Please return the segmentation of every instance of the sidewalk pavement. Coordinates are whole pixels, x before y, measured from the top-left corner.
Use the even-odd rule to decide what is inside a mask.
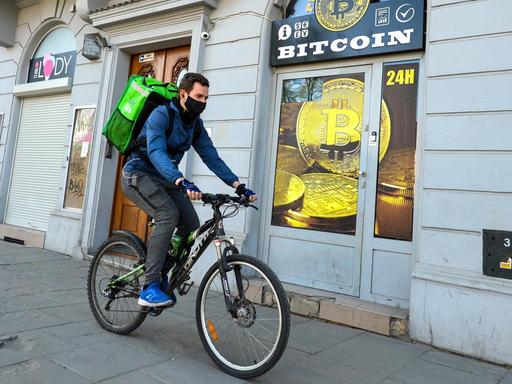
[[[192,291],[186,297],[179,297],[177,306],[155,318],[148,316],[140,328],[128,336],[120,336],[103,331],[94,319],[87,302],[86,279],[89,262],[77,260],[61,254],[0,241],[0,383],[75,384],[87,383],[130,384],[194,383],[225,384],[245,382],[222,373],[203,350],[196,328],[194,313],[195,295]],[[347,327],[329,324],[293,315],[291,332],[288,346],[281,360],[270,372],[249,382],[255,383],[388,384],[512,384],[512,371],[502,367],[441,351],[426,345],[402,341]]]

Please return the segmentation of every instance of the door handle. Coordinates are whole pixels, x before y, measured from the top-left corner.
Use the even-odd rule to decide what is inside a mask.
[[[366,177],[366,171],[364,170],[359,170],[359,171],[358,173],[360,177]]]

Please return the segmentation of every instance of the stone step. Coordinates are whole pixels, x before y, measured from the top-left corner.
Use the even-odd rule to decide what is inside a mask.
[[[408,319],[409,313],[408,309],[402,309],[374,303],[359,299],[322,290],[314,289],[292,284],[283,283],[290,305],[291,313],[323,320],[398,338],[408,338]],[[248,297],[254,298],[261,303],[265,301],[265,285],[263,280],[253,279],[249,285]]]
[[[10,239],[13,241],[32,247],[42,248],[44,247],[45,237],[46,233],[41,231],[29,229],[13,225],[5,224],[0,224],[0,238],[7,241]]]

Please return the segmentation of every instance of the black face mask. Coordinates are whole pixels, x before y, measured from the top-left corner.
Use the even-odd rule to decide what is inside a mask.
[[[185,102],[185,106],[187,111],[191,116],[196,117],[202,113],[206,107],[206,103],[205,102],[201,102],[189,96],[188,96]]]

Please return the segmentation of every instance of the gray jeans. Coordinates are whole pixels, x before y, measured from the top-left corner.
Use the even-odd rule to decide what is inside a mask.
[[[132,173],[125,173],[122,178],[122,189],[126,196],[149,215],[155,219],[155,228],[148,242],[146,269],[144,277],[144,285],[156,281],[160,281],[162,272],[167,273],[165,266],[166,256],[169,249],[171,237],[176,227],[178,234],[184,237],[199,227],[199,219],[191,202],[177,186],[158,176],[141,171],[136,171]]]

